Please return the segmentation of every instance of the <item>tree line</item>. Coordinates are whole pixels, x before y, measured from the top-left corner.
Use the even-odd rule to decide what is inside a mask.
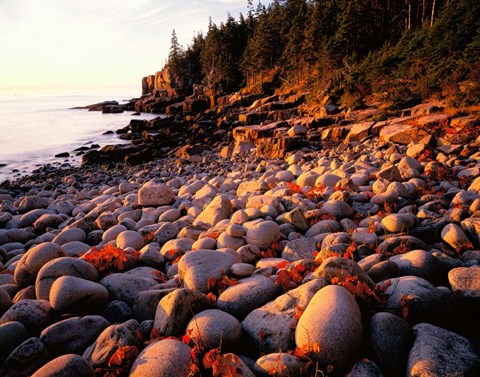
[[[229,15],[226,20],[218,25],[210,21],[206,34],[197,34],[187,49],[179,45],[174,30],[168,63],[174,83],[202,83],[220,93],[227,93],[262,80],[264,74],[271,70],[278,72],[281,81],[292,84],[315,80],[315,74],[325,76],[327,70],[348,81],[348,74],[376,75],[379,69],[390,74],[407,61],[428,59],[428,54],[442,54],[441,59],[469,48],[473,50],[470,57],[474,59],[479,37],[479,0],[274,0],[267,6],[248,0],[246,16],[242,14],[236,19]],[[445,36],[453,46],[449,49],[441,39]],[[408,53],[398,51],[399,48],[409,48]],[[387,67],[378,67],[379,60],[385,63]],[[343,92],[351,89],[343,85]]]

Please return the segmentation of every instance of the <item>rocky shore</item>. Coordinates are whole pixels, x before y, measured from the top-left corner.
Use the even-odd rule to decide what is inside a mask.
[[[148,121],[133,120],[118,134],[132,143],[85,153],[82,167],[42,172],[2,186],[0,193],[0,376],[6,376],[386,376],[474,376],[480,374],[480,147],[478,113],[450,117],[440,105],[422,104],[391,115],[377,108],[348,113],[329,104],[312,110],[303,101],[305,96],[231,96],[215,99],[213,109],[209,98],[200,88],[191,98],[179,98],[175,93],[148,95],[131,103],[136,111],[165,111],[167,116]]]

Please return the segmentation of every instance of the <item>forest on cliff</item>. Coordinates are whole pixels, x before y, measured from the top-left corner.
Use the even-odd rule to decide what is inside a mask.
[[[308,91],[311,100],[322,102],[326,98],[353,108],[361,108],[368,96],[397,107],[432,98],[446,98],[458,107],[478,104],[480,96],[480,2],[476,0],[275,0],[267,6],[248,0],[246,15],[241,14],[238,19],[228,16],[226,20],[218,25],[210,21],[206,34],[197,34],[190,45],[185,48],[179,45],[174,30],[167,64],[173,84],[190,92],[192,83],[202,84],[218,93],[228,93],[239,90],[268,93],[275,91],[291,92]]]

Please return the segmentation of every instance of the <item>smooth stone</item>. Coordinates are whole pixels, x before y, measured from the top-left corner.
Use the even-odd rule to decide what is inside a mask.
[[[146,320],[154,320],[156,311],[159,303],[161,299],[167,295],[175,290],[175,288],[169,288],[167,289],[152,289],[145,291],[139,292],[135,298],[133,305],[133,313],[136,320],[140,323]]]
[[[375,360],[388,375],[400,376],[404,376],[408,356],[413,340],[413,331],[406,321],[392,314],[385,312],[378,312],[370,319],[370,331],[369,338]]]
[[[349,218],[353,217],[354,211],[351,206],[343,201],[339,200],[329,200],[323,204],[319,213],[321,215],[332,215],[338,220],[345,218]]]
[[[72,241],[62,245],[62,248],[66,256],[70,257],[74,257],[76,258],[84,254],[90,250],[90,245],[86,243],[78,241]]]
[[[403,254],[397,255],[389,258],[390,261],[396,263],[398,267],[400,276],[405,276],[409,275],[413,276],[417,276],[427,280],[435,284],[439,284],[444,282],[444,270],[442,264],[431,254],[423,250],[414,250]]]
[[[455,296],[463,299],[472,300],[475,302],[480,302],[480,266],[475,267],[461,267],[452,269],[448,274],[448,279],[452,290]]]
[[[242,263],[244,263],[255,264],[260,257],[260,249],[256,246],[251,244],[247,244],[237,249],[237,252],[241,259]]]
[[[168,241],[175,238],[177,235],[179,231],[178,226],[172,223],[168,222],[162,222],[154,234],[156,239],[156,240],[159,244],[163,244]]]
[[[426,280],[422,278],[414,276],[401,276],[403,277],[389,279],[389,284],[384,293],[385,297],[384,311],[394,314],[404,319],[410,324],[416,324],[421,322],[425,322],[437,324],[442,324],[450,319],[452,308],[452,297],[436,287]],[[381,282],[377,285],[385,286],[385,282]]]
[[[107,367],[109,361],[118,348],[126,346],[140,347],[142,343],[142,340],[140,336],[140,324],[135,320],[131,319],[122,323],[111,325],[104,330],[98,337],[94,343],[83,353],[83,356],[94,369],[100,367]]]
[[[140,250],[139,262],[148,266],[155,268],[161,267],[164,263],[164,257],[160,253],[160,248],[159,244],[154,242],[147,245]]]
[[[21,322],[12,321],[0,325],[0,363],[18,346],[23,342],[29,338],[29,334],[27,329]]]
[[[90,316],[68,318],[51,325],[42,331],[39,337],[41,341],[45,344],[52,353],[59,355],[72,353],[81,355],[89,345],[90,346],[97,338],[110,324],[105,318],[96,315]]]
[[[124,231],[128,230],[127,229],[124,225],[119,224],[111,227],[105,231],[102,235],[102,242],[107,243],[116,239],[118,235]]]
[[[50,289],[49,299],[53,309],[60,311],[68,311],[76,313],[91,312],[96,310],[108,302],[109,295],[107,290],[103,285],[84,279],[72,276],[62,276],[55,280]]]
[[[236,318],[229,314],[220,310],[214,309],[209,309],[201,312],[194,316],[187,325],[186,332],[195,342],[206,349],[213,349],[221,346],[223,351],[234,348],[241,341],[242,329],[240,323]]]
[[[378,237],[376,233],[367,228],[355,228],[352,233],[351,238],[353,242],[357,243],[357,245],[376,245],[378,241]]]
[[[152,377],[156,376],[167,377],[173,377],[186,376],[190,375],[191,368],[193,363],[191,355],[191,348],[178,340],[172,339],[164,339],[151,344],[140,353],[133,364],[130,371],[129,377]]]
[[[305,234],[306,239],[307,238],[312,238],[320,234],[326,233],[330,233],[342,231],[342,227],[337,221],[333,220],[323,220],[313,225],[309,228]]]
[[[73,376],[78,377],[95,377],[95,372],[93,369],[83,357],[75,354],[67,354],[54,359],[46,364],[34,373],[31,377],[69,377]]]
[[[242,237],[235,237],[231,236],[226,232],[222,232],[224,233],[221,233],[217,240],[217,248],[230,248],[236,250],[241,247],[245,245],[245,239]]]
[[[12,300],[8,292],[3,289],[1,285],[0,287],[0,315],[2,315],[13,305]]]
[[[233,223],[228,226],[226,231],[229,236],[234,237],[244,237],[246,234],[246,229],[242,226],[238,224]]]
[[[7,377],[12,376],[16,377],[23,376],[30,376],[45,363],[46,363],[50,356],[47,348],[39,338],[32,337],[23,342],[11,352],[0,369],[0,375]]]
[[[322,279],[313,279],[313,280],[301,285],[297,288],[291,290],[251,312],[242,322],[242,328],[258,351],[270,353],[281,351],[286,352],[291,349],[295,348],[294,339],[295,328],[298,320],[296,317],[300,314],[299,310],[304,310],[308,305],[313,296],[322,288],[326,285],[326,281]]]
[[[455,333],[439,327],[426,323],[420,323],[413,327],[415,335],[415,340],[408,359],[407,370],[407,376],[471,376],[478,375],[480,371],[480,358],[467,339]]]
[[[138,204],[144,207],[154,206],[158,207],[159,206],[170,204],[174,201],[175,195],[171,188],[165,185],[156,183],[152,181],[150,181],[142,185],[138,192]]]
[[[133,317],[132,311],[129,305],[123,301],[117,300],[112,300],[107,303],[101,310],[98,314],[104,318],[110,323],[122,323],[129,320]]]
[[[173,208],[169,210],[168,210],[160,215],[158,219],[159,222],[173,222],[177,220],[181,217],[181,212],[179,209]]]
[[[24,287],[34,284],[38,273],[43,266],[48,262],[54,259],[59,258],[64,256],[64,253],[61,247],[55,243],[46,242],[35,246],[28,250],[21,258],[16,266],[14,275],[15,281],[19,286]]]
[[[185,330],[189,322],[195,314],[211,308],[212,303],[206,295],[202,293],[193,290],[181,288],[174,291],[168,294],[160,300],[155,315],[154,324],[154,328],[157,329],[162,336],[180,336],[185,333]]]
[[[86,232],[83,230],[79,228],[68,228],[70,229],[66,229],[62,230],[57,236],[56,235],[52,242],[57,244],[61,246],[66,243],[74,241],[78,241],[82,242],[86,240]]]
[[[340,281],[344,281],[349,276],[354,276],[358,277],[358,280],[367,284],[371,289],[375,289],[375,284],[365,271],[353,260],[340,257],[329,257],[323,261],[319,268],[314,272],[314,276],[323,278],[330,283],[334,278],[338,278]]]
[[[334,187],[337,183],[339,181],[343,178],[339,176],[334,174],[326,173],[321,175],[317,178],[315,182],[315,186],[332,187]]]
[[[229,199],[224,195],[220,195],[215,197],[201,213],[197,217],[193,223],[194,226],[199,226],[212,227],[222,220],[227,219],[231,216],[233,212],[233,208],[231,203]]]
[[[259,376],[302,376],[305,371],[305,363],[295,356],[287,353],[270,353],[259,358],[256,362],[254,368],[255,373]]]
[[[405,232],[412,228],[415,222],[415,218],[414,215],[406,214],[390,214],[383,218],[381,222],[382,227],[385,231],[393,233]]]
[[[149,267],[139,267],[123,273],[116,273],[109,275],[102,279],[99,283],[105,287],[108,291],[110,299],[114,299],[122,301],[131,306],[137,294],[142,291],[146,291],[158,283],[155,279],[157,270]]]
[[[54,214],[44,214],[38,218],[33,224],[33,228],[40,234],[45,233],[48,228],[56,229],[64,220],[62,216]]]
[[[280,237],[280,230],[278,225],[273,221],[264,221],[256,224],[251,227],[247,230],[246,236],[246,240],[248,244],[252,244],[256,246],[261,249],[265,249],[271,246],[272,243],[277,241]]]
[[[296,328],[295,337],[296,346],[304,349],[313,350],[312,357],[323,365],[332,365],[337,372],[346,369],[359,353],[362,344],[363,332],[362,320],[360,310],[354,298],[345,288],[335,285],[330,285],[321,289],[314,296],[301,316]],[[313,348],[317,343],[320,348],[319,352]]]
[[[252,194],[262,194],[268,191],[269,190],[269,186],[268,185],[265,181],[261,180],[252,180],[250,181],[246,181],[241,183],[238,187],[236,192],[237,196],[237,197],[241,197],[245,195]]]
[[[251,277],[239,280],[236,285],[228,287],[225,291],[221,293],[217,300],[217,306],[219,309],[228,313],[240,320],[244,319],[249,313],[275,298],[278,293],[278,289],[275,285],[272,280],[261,275],[256,275]]]
[[[282,252],[281,257],[286,260],[292,262],[302,259],[312,261],[316,260],[313,253],[317,250],[317,244],[314,238],[299,238],[291,241],[288,241],[284,248]]]
[[[81,259],[69,257],[61,257],[50,261],[43,266],[38,273],[35,284],[36,299],[48,300],[49,298],[50,290],[52,285],[56,279],[62,276],[72,276],[92,281],[98,281],[98,273],[95,267],[91,264]]]
[[[209,292],[208,281],[212,277],[217,280],[222,279],[222,277],[230,271],[232,265],[236,262],[236,258],[230,254],[212,250],[197,250],[183,255],[178,264],[179,274],[183,279],[185,287],[194,290],[205,293]]]
[[[130,247],[136,250],[140,250],[144,246],[145,242],[141,234],[135,231],[131,230],[126,230],[118,234],[116,238],[116,246],[121,249],[125,249]]]
[[[400,275],[399,268],[397,264],[392,261],[389,260],[385,261],[381,261],[370,268],[367,273],[374,282],[376,283],[392,278],[399,277]]]
[[[381,370],[375,363],[365,358],[364,359],[357,361],[345,374],[346,377],[382,377],[384,376]]]
[[[13,321],[21,322],[31,333],[38,333],[51,323],[53,316],[52,308],[49,302],[45,300],[38,300],[26,299],[18,302],[9,308],[0,319],[0,325]]]
[[[471,242],[465,234],[462,229],[462,228],[455,224],[451,223],[443,228],[441,232],[441,239],[445,242],[458,252],[459,252],[467,248],[471,243]]]
[[[252,275],[252,274],[255,270],[255,266],[252,265],[247,263],[234,263],[231,268],[232,274],[239,277],[247,277]]]
[[[188,238],[180,238],[179,234],[179,238],[167,241],[161,248],[160,251],[161,255],[167,260],[173,260],[178,257],[184,255],[188,251],[192,250],[192,247],[195,241],[194,239]]]

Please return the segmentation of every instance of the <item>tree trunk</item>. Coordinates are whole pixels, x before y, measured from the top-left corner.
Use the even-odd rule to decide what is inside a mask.
[[[430,27],[432,27],[434,22],[435,9],[436,1],[437,0],[433,0],[432,7],[431,20]]]
[[[409,0],[408,5],[408,19],[407,30],[410,30],[411,28],[411,21],[412,13],[411,0]]]
[[[422,15],[421,20],[422,26],[425,21],[426,5],[426,0],[422,0]]]

